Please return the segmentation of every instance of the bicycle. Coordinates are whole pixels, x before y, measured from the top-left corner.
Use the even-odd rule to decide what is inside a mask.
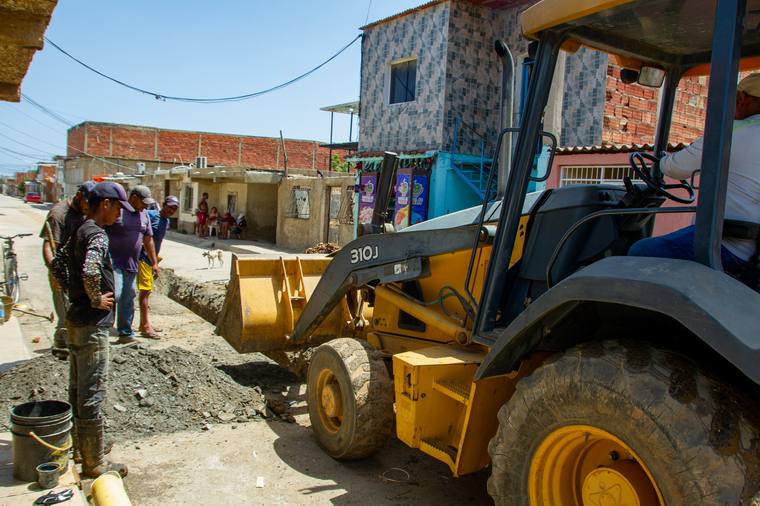
[[[18,303],[20,296],[20,281],[28,279],[25,273],[19,276],[17,266],[17,257],[13,247],[15,239],[34,235],[30,233],[24,233],[22,234],[16,234],[8,237],[0,236],[0,253],[3,263],[3,280],[2,284],[5,295],[11,297],[14,303]]]

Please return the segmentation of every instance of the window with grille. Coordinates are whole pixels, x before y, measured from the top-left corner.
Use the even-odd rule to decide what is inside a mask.
[[[631,178],[632,180],[637,179],[632,169],[627,165],[623,166],[563,166],[561,171],[560,180],[560,187],[564,186],[584,184],[618,184],[622,185],[625,177]]]
[[[183,186],[183,210],[186,212],[193,212],[193,186],[188,184]]]
[[[301,187],[295,186],[291,191],[290,205],[289,206],[288,217],[303,219],[310,219],[310,200],[309,196],[310,188]]]
[[[416,93],[416,69],[417,59],[407,60],[391,64],[390,73],[390,104],[400,103],[414,101]]]

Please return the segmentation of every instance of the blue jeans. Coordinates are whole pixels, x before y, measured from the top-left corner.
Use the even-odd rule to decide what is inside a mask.
[[[662,236],[647,238],[638,241],[632,245],[628,253],[629,256],[653,257],[694,260],[694,241],[695,229],[693,225]],[[721,254],[722,264],[725,272],[733,276],[738,276],[748,263],[729,251],[725,246],[721,246]]]
[[[116,307],[116,325],[119,336],[129,336],[133,335],[132,326],[134,315],[134,304],[136,293],[136,288],[135,284],[137,272],[133,272],[114,268],[114,296]]]

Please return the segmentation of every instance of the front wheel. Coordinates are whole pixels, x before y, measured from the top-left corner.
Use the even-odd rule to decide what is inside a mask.
[[[639,343],[627,345],[611,341],[589,343],[569,351],[547,363],[519,382],[516,393],[499,411],[499,428],[489,447],[493,467],[488,488],[496,504],[563,505],[634,504],[643,505],[748,504],[757,490],[756,473],[760,468],[759,433],[751,403],[742,403],[735,391],[700,373],[695,364],[681,355],[651,348]]]
[[[6,295],[12,298],[14,304],[19,302],[20,298],[20,280],[18,274],[16,261],[14,257],[9,257],[4,259],[4,289]]]
[[[393,410],[393,385],[385,364],[379,353],[365,342],[348,338],[340,338],[328,342],[316,348],[309,364],[307,387],[308,408],[312,428],[321,447],[332,457],[342,460],[365,458],[385,444],[391,435],[394,417]]]

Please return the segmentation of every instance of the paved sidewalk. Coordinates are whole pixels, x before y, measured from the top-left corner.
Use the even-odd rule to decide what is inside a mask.
[[[161,247],[159,256],[163,259],[160,264],[161,268],[171,268],[177,276],[197,282],[229,281],[232,254],[250,254],[270,256],[291,256],[295,254],[293,251],[282,249],[273,244],[254,241],[232,240],[200,239],[192,235],[182,234],[170,230],[166,235]],[[207,258],[202,255],[211,248],[213,242],[214,248],[223,250],[223,265],[216,262],[214,267],[211,267]]]
[[[0,374],[23,362],[30,359],[34,356],[26,343],[18,320],[15,316],[0,326]]]

